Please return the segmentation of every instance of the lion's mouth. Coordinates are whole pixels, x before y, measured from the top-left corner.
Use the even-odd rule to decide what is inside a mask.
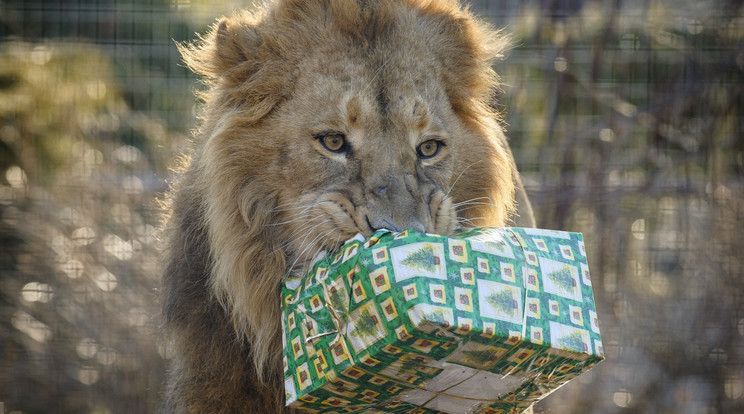
[[[403,214],[404,220],[395,220],[388,209],[380,211],[363,202],[353,201],[349,194],[341,192],[331,192],[303,203],[311,208],[303,208],[284,220],[284,239],[287,247],[286,252],[290,271],[294,274],[304,269],[322,252],[333,252],[345,242],[359,234],[366,238],[370,237],[375,231],[384,229],[396,232],[412,229],[417,231],[441,234],[449,234],[455,229],[456,215],[450,198],[441,191],[435,191],[432,196],[421,202],[425,207],[420,205],[410,206],[414,211]]]
[[[365,215],[365,220],[367,225],[370,230],[370,231],[374,230],[374,227],[370,221],[368,215]]]

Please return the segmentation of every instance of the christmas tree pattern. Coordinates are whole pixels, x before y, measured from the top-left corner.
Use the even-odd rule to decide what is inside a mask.
[[[462,352],[463,356],[471,363],[476,366],[484,366],[491,362],[495,356],[494,352],[487,350],[467,350]]]
[[[500,252],[504,252],[506,249],[506,245],[503,241],[497,242],[492,241],[488,241],[484,243],[491,251]]]
[[[425,360],[424,358],[410,357],[401,358],[400,368],[398,370],[397,374],[408,374],[413,373],[419,370],[424,364]]]
[[[440,264],[440,258],[436,256],[433,247],[429,245],[425,245],[411,253],[406,258],[401,261],[402,264],[411,268],[423,270],[431,273],[435,271],[437,266]]]
[[[558,341],[558,345],[565,349],[577,352],[587,352],[586,345],[582,339],[582,335],[578,332],[574,332],[569,335],[561,337]]]
[[[373,316],[367,309],[363,309],[358,319],[354,322],[354,327],[351,333],[358,337],[372,337],[378,330],[378,321],[377,317]]]
[[[576,286],[576,282],[572,275],[569,267],[565,266],[560,269],[550,272],[547,275],[555,284],[558,288],[570,294],[574,293]]]
[[[437,310],[430,312],[423,315],[422,320],[429,322],[430,324],[447,328],[450,325],[444,313],[440,310]]]
[[[507,290],[500,290],[492,293],[486,297],[486,301],[490,304],[496,309],[503,313],[511,315],[517,310],[517,302],[513,298],[511,291]]]
[[[348,299],[345,294],[345,290],[337,289],[336,287],[332,287],[329,292],[330,292],[329,297],[330,304],[333,310],[339,315],[345,317],[348,306]]]

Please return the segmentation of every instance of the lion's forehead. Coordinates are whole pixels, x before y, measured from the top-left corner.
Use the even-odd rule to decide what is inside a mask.
[[[339,43],[331,42],[316,50],[308,52],[299,64],[297,89],[308,91],[314,99],[345,104],[353,95],[370,104],[375,104],[383,113],[404,114],[413,109],[414,105],[424,103],[424,106],[432,106],[436,103],[446,101],[441,73],[441,63],[430,54],[417,48],[408,48],[400,44],[384,46],[369,50],[363,46],[350,43]]]
[[[452,114],[442,86],[435,77],[428,75],[417,76],[386,70],[384,62],[379,67],[341,60],[329,64],[320,72],[309,71],[300,76],[292,99],[299,100],[298,104],[306,108],[307,115],[318,123],[343,123],[351,127],[399,135],[411,132],[420,133],[426,128],[446,129],[445,120]]]

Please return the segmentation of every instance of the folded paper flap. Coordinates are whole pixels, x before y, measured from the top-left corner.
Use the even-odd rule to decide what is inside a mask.
[[[533,229],[505,228],[501,229],[467,229],[450,238],[411,231],[397,233],[381,230],[366,240],[356,237],[334,253],[323,256],[298,286],[284,285],[285,383],[288,404],[324,407],[372,407],[391,413],[394,401],[449,412],[442,408],[457,402],[480,407],[526,407],[603,359],[603,356],[581,234]],[[491,389],[502,387],[500,395],[489,394],[488,387],[470,394],[456,380],[442,388],[433,386],[444,381],[447,366],[471,369],[475,374],[461,379],[462,385],[475,381],[481,374],[490,376]],[[331,381],[357,382],[356,387],[341,392]],[[416,363],[419,354],[427,363]]]

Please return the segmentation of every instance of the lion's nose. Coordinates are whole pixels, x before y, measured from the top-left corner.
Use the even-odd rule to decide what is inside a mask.
[[[372,230],[386,229],[397,232],[409,229],[424,232],[427,227],[430,213],[428,206],[428,202],[422,195],[415,177],[411,173],[401,172],[394,168],[385,168],[384,172],[371,178],[366,186],[367,209],[368,221]]]

